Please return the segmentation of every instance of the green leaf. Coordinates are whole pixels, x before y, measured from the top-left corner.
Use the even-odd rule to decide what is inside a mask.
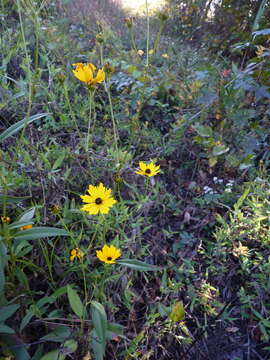
[[[84,307],[77,293],[72,288],[69,284],[67,287],[67,292],[70,305],[75,314],[79,317],[82,318],[84,314]]]
[[[94,328],[96,332],[98,339],[101,343],[105,343],[106,337],[106,333],[108,326],[107,316],[104,308],[103,305],[95,301],[91,301],[91,314]]]
[[[234,209],[237,210],[241,207],[244,201],[247,197],[250,191],[250,187],[248,187],[241,196],[238,200],[234,205]]]
[[[0,322],[5,322],[6,320],[7,319],[15,313],[20,306],[19,304],[11,304],[11,305],[0,307]]]
[[[144,271],[157,271],[161,270],[161,268],[144,262],[134,259],[119,259],[121,260],[117,260],[117,263],[121,265],[126,266],[135,270]]]
[[[211,128],[207,126],[205,126],[198,124],[196,124],[193,126],[194,128],[200,136],[205,137],[211,137],[213,134],[213,132]]]
[[[70,336],[71,332],[69,328],[65,326],[59,326],[52,332],[42,337],[41,340],[51,341],[56,342],[63,342]]]
[[[218,156],[223,154],[229,151],[229,147],[224,146],[226,145],[220,144],[222,145],[217,145],[213,147],[212,152],[213,156]]]
[[[23,230],[15,234],[17,235],[13,237],[16,239],[25,240],[34,240],[46,237],[66,236],[69,236],[69,233],[65,230],[57,228],[49,227],[36,227],[27,230]]]
[[[31,311],[28,311],[24,317],[21,322],[20,328],[20,332],[26,327],[34,315],[35,314]]]
[[[56,170],[59,166],[60,168],[60,166],[65,158],[66,154],[65,152],[61,154],[59,154],[61,155],[57,158],[52,167],[52,170]]]
[[[33,224],[33,221],[23,221],[25,222],[17,221],[19,222],[14,222],[8,225],[8,228],[12,230],[12,229],[16,229],[26,225]]]
[[[2,241],[0,241],[0,293],[2,293],[4,287],[5,281],[5,274],[4,270],[7,263],[7,251],[6,247]]]
[[[19,222],[28,222],[32,220],[34,216],[35,212],[35,207],[33,207],[22,214],[19,220]]]
[[[2,142],[8,138],[16,133],[25,126],[31,123],[48,115],[48,113],[39,113],[41,114],[37,114],[30,117],[28,119],[26,118],[14,124],[0,134],[0,142]]]
[[[91,333],[92,341],[92,346],[94,358],[96,360],[103,360],[105,353],[106,344],[105,339],[103,342],[99,340],[98,336],[95,330],[94,329]]]
[[[9,204],[18,203],[22,201],[30,198],[30,196],[19,197],[3,195],[4,194],[0,194],[0,205],[5,204],[3,203]]]
[[[182,302],[177,302],[173,307],[171,313],[169,315],[170,320],[177,322],[182,321],[185,317],[185,312],[184,307]]]
[[[26,345],[24,343],[19,337],[14,334],[3,334],[1,335],[0,336],[0,343],[2,342],[7,345],[10,351],[14,356],[15,360],[28,360],[32,359],[26,349]]]
[[[67,358],[71,358],[70,355],[71,354],[75,352],[77,350],[78,344],[75,340],[71,339],[64,342],[63,347],[62,347],[56,350],[51,351],[43,356],[42,357],[40,360],[64,360],[68,355],[70,356]]]
[[[8,326],[4,324],[0,324],[0,335],[1,333],[4,334],[14,334],[15,332],[13,329]]]

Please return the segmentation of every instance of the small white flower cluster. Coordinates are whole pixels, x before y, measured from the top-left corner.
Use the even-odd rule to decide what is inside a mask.
[[[229,180],[228,183],[225,184],[226,188],[225,187],[225,192],[232,192],[232,188],[234,183],[234,180]]]
[[[208,194],[206,193],[211,194],[217,194],[217,192],[213,190],[214,189],[208,186],[204,186],[203,188],[204,192],[204,194]]]
[[[207,186],[203,186],[204,194],[218,194],[218,192],[213,189],[214,188]],[[225,192],[232,192],[232,188],[234,184],[234,180],[228,180],[228,181],[225,185]],[[214,184],[219,185],[225,184],[223,179],[216,178],[218,177],[213,177],[213,180]]]

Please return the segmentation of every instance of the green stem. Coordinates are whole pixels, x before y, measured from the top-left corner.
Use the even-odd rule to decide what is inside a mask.
[[[87,134],[86,145],[85,149],[87,154],[89,149],[90,133],[91,126],[92,114],[92,107],[93,95],[93,91],[90,87],[89,89],[89,114],[88,125]]]
[[[160,27],[155,40],[154,43],[154,53],[155,55],[158,49],[159,44],[161,35],[163,31],[164,27],[164,21],[161,21],[160,23]]]
[[[149,65],[149,38],[150,32],[149,17],[148,0],[145,0],[146,8],[147,24],[147,30],[146,47],[146,66],[148,69]]]
[[[74,114],[73,110],[71,106],[70,100],[67,87],[65,81],[63,84],[64,95],[69,108],[70,113],[73,121],[76,127],[78,133],[81,139],[81,133],[77,123],[76,118]]]

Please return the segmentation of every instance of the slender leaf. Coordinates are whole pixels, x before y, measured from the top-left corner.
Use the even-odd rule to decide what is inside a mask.
[[[11,304],[11,305],[0,307],[0,322],[5,322],[5,320],[9,318],[11,316],[16,312],[20,305],[18,304]]]
[[[11,196],[0,194],[0,205],[5,204],[3,203],[9,204],[22,202],[22,201],[30,198],[30,196],[26,196],[22,197]]]
[[[144,271],[157,271],[161,270],[160,267],[155,266],[135,259],[121,259],[116,261],[118,262],[116,263],[126,266],[135,270]]]
[[[11,136],[12,136],[24,127],[24,126],[29,124],[48,115],[48,113],[42,113],[31,116],[28,120],[26,118],[14,124],[0,134],[0,142],[2,142]]]
[[[34,228],[18,232],[14,237],[15,239],[26,240],[34,240],[46,237],[66,236],[69,236],[69,233],[65,230],[57,228],[49,227],[34,227]]]

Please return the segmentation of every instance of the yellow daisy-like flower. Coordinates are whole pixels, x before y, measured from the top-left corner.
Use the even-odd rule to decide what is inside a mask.
[[[6,216],[1,216],[1,219],[2,223],[9,223],[11,221],[10,217]]]
[[[70,255],[70,261],[74,261],[75,258],[81,259],[84,255],[84,254],[79,248],[75,248],[71,250]]]
[[[99,69],[96,73],[96,68],[93,64],[89,63],[76,63],[72,65],[76,67],[73,71],[72,69],[74,76],[80,80],[80,81],[84,82],[89,86],[97,84],[95,83],[100,83],[104,81],[105,77],[105,73],[103,69]],[[96,74],[96,76],[93,75]]]
[[[152,161],[150,164],[143,163],[145,162],[140,161],[139,164],[140,170],[136,171],[135,173],[137,174],[144,175],[149,177],[157,175],[160,171],[160,169],[159,171],[160,165],[156,166]]]
[[[112,196],[111,198],[111,189],[107,189],[101,182],[98,186],[89,185],[88,190],[89,195],[82,195],[81,198],[84,202],[88,204],[82,206],[81,210],[87,212],[91,215],[95,215],[99,213],[103,214],[107,214],[108,213],[110,208],[117,202]]]
[[[121,252],[120,249],[117,248],[112,245],[108,246],[109,245],[104,245],[102,249],[103,250],[97,250],[96,253],[97,258],[101,261],[107,264],[114,264],[116,259],[121,256]]]
[[[20,228],[21,232],[22,231],[30,229],[33,227],[32,224],[27,224],[29,225],[25,225],[21,227]]]

